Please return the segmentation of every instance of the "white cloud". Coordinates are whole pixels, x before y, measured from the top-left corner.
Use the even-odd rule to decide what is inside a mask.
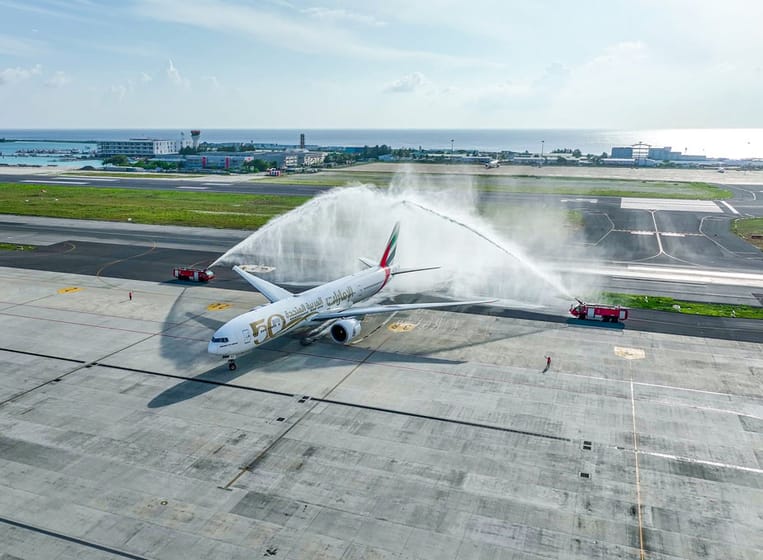
[[[45,83],[46,86],[55,88],[59,88],[63,87],[71,82],[71,78],[70,78],[62,71],[57,71],[54,75],[49,78]]]
[[[114,84],[110,86],[109,90],[109,94],[114,97],[120,102],[124,101],[125,99],[135,91],[135,84],[133,80],[128,79],[122,84]]]
[[[360,24],[380,27],[386,25],[386,23],[372,16],[352,12],[342,9],[332,9],[321,7],[313,7],[311,8],[303,9],[302,13],[319,20],[331,22],[342,23]]]
[[[202,80],[211,86],[214,90],[220,89],[221,85],[219,81],[216,76],[202,76]]]
[[[56,9],[42,7],[32,2],[17,2],[10,0],[0,0],[0,7],[11,10],[34,13],[38,16],[50,18],[56,20],[65,19],[83,21],[89,21],[79,14],[74,14],[77,2],[58,3],[52,2]]]
[[[109,92],[114,96],[120,101],[124,100],[128,92],[126,86],[122,84],[116,84],[110,86]]]
[[[429,83],[422,73],[418,72],[413,72],[385,86],[384,91],[394,93],[408,93],[420,90]]]
[[[190,87],[190,83],[189,80],[183,77],[173,63],[172,59],[169,59],[166,74],[169,80],[173,85],[186,88]]]
[[[256,40],[276,47],[310,55],[327,55],[364,60],[389,61],[417,60],[451,66],[486,67],[496,67],[496,64],[481,57],[471,57],[424,50],[388,47],[379,42],[373,43],[369,37],[356,35],[353,25],[346,28],[336,25],[337,21],[328,22],[324,25],[316,25],[312,18],[299,17],[300,12],[281,13],[247,5],[227,3],[217,0],[140,0],[136,5],[138,14],[156,20],[215,30],[222,33],[238,32],[252,37]]]
[[[150,82],[152,81],[152,77],[147,73],[145,72],[141,72],[140,77],[141,82],[146,83]]]
[[[15,56],[23,56],[36,55],[40,53],[44,50],[43,45],[40,41],[24,39],[7,35],[0,35],[0,54]]]
[[[28,79],[33,76],[41,74],[42,66],[38,64],[30,68],[20,68],[22,67],[8,68],[0,71],[0,85],[11,85]]]

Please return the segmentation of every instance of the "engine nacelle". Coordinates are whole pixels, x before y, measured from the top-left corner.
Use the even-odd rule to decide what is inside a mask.
[[[333,341],[340,344],[347,344],[359,335],[361,331],[361,322],[355,319],[350,318],[348,319],[343,319],[333,324],[330,329],[330,335]]]

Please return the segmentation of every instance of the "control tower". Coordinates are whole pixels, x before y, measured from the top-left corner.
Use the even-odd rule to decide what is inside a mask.
[[[192,147],[194,150],[198,149],[201,131],[199,130],[191,130]]]

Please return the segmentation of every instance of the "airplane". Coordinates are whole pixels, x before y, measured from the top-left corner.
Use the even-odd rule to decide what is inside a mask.
[[[356,303],[366,300],[377,293],[388,284],[392,277],[401,274],[436,269],[440,267],[401,268],[394,263],[399,230],[399,221],[395,226],[378,264],[367,258],[359,259],[367,268],[361,271],[313,288],[299,294],[294,294],[234,265],[233,270],[271,302],[255,308],[230,320],[216,331],[208,344],[208,352],[228,360],[228,368],[232,371],[236,369],[236,356],[253,350],[269,341],[291,332],[307,329],[307,334],[300,340],[304,346],[311,343],[317,338],[328,333],[334,342],[347,345],[361,333],[361,320],[365,315],[417,309],[424,309],[489,303],[496,300],[461,301],[428,303],[377,305],[353,307]]]
[[[486,163],[485,162],[485,167],[488,168],[496,168],[500,167],[500,165],[499,160],[495,159],[493,159]]]

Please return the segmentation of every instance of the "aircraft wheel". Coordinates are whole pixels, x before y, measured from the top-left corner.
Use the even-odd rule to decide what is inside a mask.
[[[300,339],[300,344],[303,346],[308,346],[312,344],[313,343],[313,339],[305,337]]]
[[[232,371],[236,370],[237,367],[235,362],[232,361],[228,363],[228,368],[231,372]]]

